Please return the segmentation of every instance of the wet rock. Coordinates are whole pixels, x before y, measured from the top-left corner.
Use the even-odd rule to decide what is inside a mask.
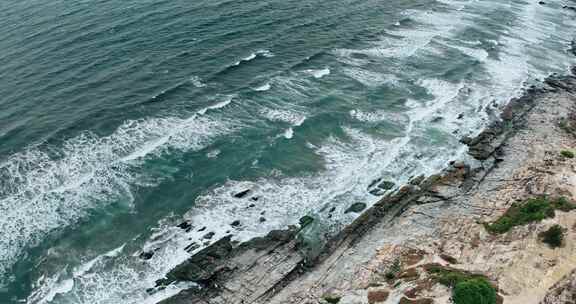
[[[451,165],[455,168],[458,169],[462,169],[466,168],[466,164],[463,162],[455,162]]]
[[[332,207],[329,211],[329,213],[333,213],[336,209],[336,207]]]
[[[150,251],[145,251],[141,253],[140,252],[139,258],[144,260],[148,260],[152,258],[154,254],[154,252]]]
[[[266,221],[267,220],[263,217],[260,217],[259,220],[260,223],[262,223]]]
[[[412,185],[419,185],[425,180],[425,176],[424,175],[420,175],[420,176],[413,178],[410,179],[409,183]]]
[[[464,118],[464,114],[462,113],[460,113],[457,117],[457,119],[461,120],[462,119]]]
[[[543,5],[547,4],[543,1],[539,1],[538,4]]]
[[[387,191],[377,188],[370,190],[369,193],[375,196],[381,196],[385,194],[386,192]]]
[[[250,203],[249,208],[252,208],[256,206],[255,204],[251,204]]]
[[[443,117],[439,116],[434,117],[431,121],[431,122],[435,123],[439,122],[443,120]]]
[[[259,197],[252,197],[251,200],[254,201],[258,201],[259,199]]]
[[[234,220],[236,221],[233,221],[230,225],[234,227],[236,227],[240,226],[241,222],[238,220]]]
[[[206,230],[208,228],[205,226],[201,228],[197,231],[201,232]]]
[[[383,190],[390,190],[394,188],[396,183],[388,181],[384,181],[378,185],[378,189],[379,188]]]
[[[176,267],[167,274],[166,279],[157,281],[157,285],[166,285],[176,281],[190,281],[202,283],[208,283],[214,276],[217,272],[223,269],[225,260],[229,257],[233,249],[231,242],[231,236],[226,236],[194,255],[185,262]]]
[[[185,251],[190,252],[191,252],[199,248],[201,246],[195,242],[192,242],[192,243],[185,247]]]
[[[351,205],[345,212],[346,213],[355,212],[353,213],[358,213],[364,210],[367,206],[365,203],[358,202]]]
[[[303,228],[305,227],[314,221],[314,218],[310,216],[306,215],[299,219],[299,223],[302,229]]]
[[[215,234],[214,232],[210,232],[206,234],[202,237],[205,239],[211,239]]]
[[[185,221],[177,225],[178,228],[189,231],[192,227],[192,225],[187,221]]]
[[[372,188],[382,181],[382,178],[378,178],[378,179],[373,180],[368,187],[368,189]]]
[[[233,195],[235,198],[239,198],[240,199],[245,197],[252,191],[249,189],[245,190],[244,190]]]

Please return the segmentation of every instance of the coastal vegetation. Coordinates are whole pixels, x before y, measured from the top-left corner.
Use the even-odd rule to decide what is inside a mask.
[[[547,244],[552,248],[554,248],[561,247],[563,243],[564,239],[564,231],[563,227],[557,224],[556,224],[552,226],[547,230],[543,232],[539,235],[541,241]]]
[[[430,265],[426,269],[435,281],[448,287],[452,288],[452,299],[455,304],[495,304],[497,299],[496,290],[484,276],[463,271],[451,268],[443,267],[439,265]]]
[[[554,199],[550,199],[546,197],[539,197],[537,198],[532,198],[521,204],[514,204],[498,219],[492,223],[485,223],[484,225],[487,231],[493,234],[502,234],[510,231],[513,227],[541,221],[547,218],[553,218],[555,215],[555,210],[570,211],[576,207],[566,199],[562,197]]]
[[[573,152],[569,150],[563,150],[560,152],[563,157],[568,158],[574,158],[575,156],[574,152]]]

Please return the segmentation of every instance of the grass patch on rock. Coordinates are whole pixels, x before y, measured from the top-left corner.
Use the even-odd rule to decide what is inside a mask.
[[[555,199],[550,199],[546,197],[541,197],[537,198],[532,198],[521,204],[514,204],[498,219],[492,223],[485,223],[484,225],[487,231],[493,234],[502,234],[510,231],[513,227],[541,221],[547,218],[553,218],[555,215],[555,210],[568,211],[572,210],[576,207],[566,199],[562,197]]]
[[[575,156],[574,152],[573,152],[569,150],[562,150],[560,153],[563,157],[568,158],[574,158]]]
[[[540,236],[541,241],[547,244],[552,248],[554,248],[561,247],[563,243],[564,239],[564,230],[562,226],[556,224],[551,227],[547,230],[541,233],[540,232],[539,238]]]

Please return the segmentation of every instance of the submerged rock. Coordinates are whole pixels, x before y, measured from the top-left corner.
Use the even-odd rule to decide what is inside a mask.
[[[205,239],[211,239],[215,234],[214,232],[210,232],[206,234],[202,237]]]
[[[299,219],[299,223],[302,229],[303,228],[305,227],[314,221],[314,218],[310,216],[306,215]]]
[[[238,220],[234,220],[236,221],[233,221],[230,225],[234,227],[236,227],[240,226],[241,222]]]
[[[353,213],[358,213],[364,210],[367,206],[365,203],[358,202],[351,205],[345,212],[346,213],[355,212]]]
[[[251,191],[252,190],[248,189],[237,193],[233,195],[235,198],[239,198],[240,199],[246,197]]]
[[[192,228],[192,225],[187,221],[185,221],[177,225],[177,227],[184,230],[188,230]]]

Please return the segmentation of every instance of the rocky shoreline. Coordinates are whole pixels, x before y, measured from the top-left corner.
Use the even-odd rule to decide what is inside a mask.
[[[559,151],[576,147],[576,116],[574,106],[576,99],[576,76],[550,76],[540,88],[530,87],[522,97],[512,100],[501,112],[501,118],[475,138],[465,138],[462,142],[469,146],[470,159],[465,162],[455,162],[441,174],[425,178],[416,178],[392,195],[385,197],[324,245],[311,244],[303,237],[308,221],[284,231],[273,231],[266,236],[238,245],[225,238],[214,243],[171,271],[157,286],[162,286],[175,281],[195,281],[202,287],[183,291],[162,304],[223,303],[447,303],[451,296],[449,287],[430,281],[429,264],[485,276],[497,288],[499,300],[507,303],[570,303],[559,299],[567,299],[576,293],[565,286],[574,286],[574,275],[570,274],[576,267],[576,216],[569,212],[558,212],[556,217],[516,228],[506,234],[496,236],[487,232],[482,223],[493,221],[512,205],[532,197],[546,195],[566,197],[573,201],[576,197],[576,163],[561,155]],[[564,247],[553,249],[538,241],[538,233],[555,223],[567,228]],[[392,280],[390,274],[392,268],[397,270]]]

